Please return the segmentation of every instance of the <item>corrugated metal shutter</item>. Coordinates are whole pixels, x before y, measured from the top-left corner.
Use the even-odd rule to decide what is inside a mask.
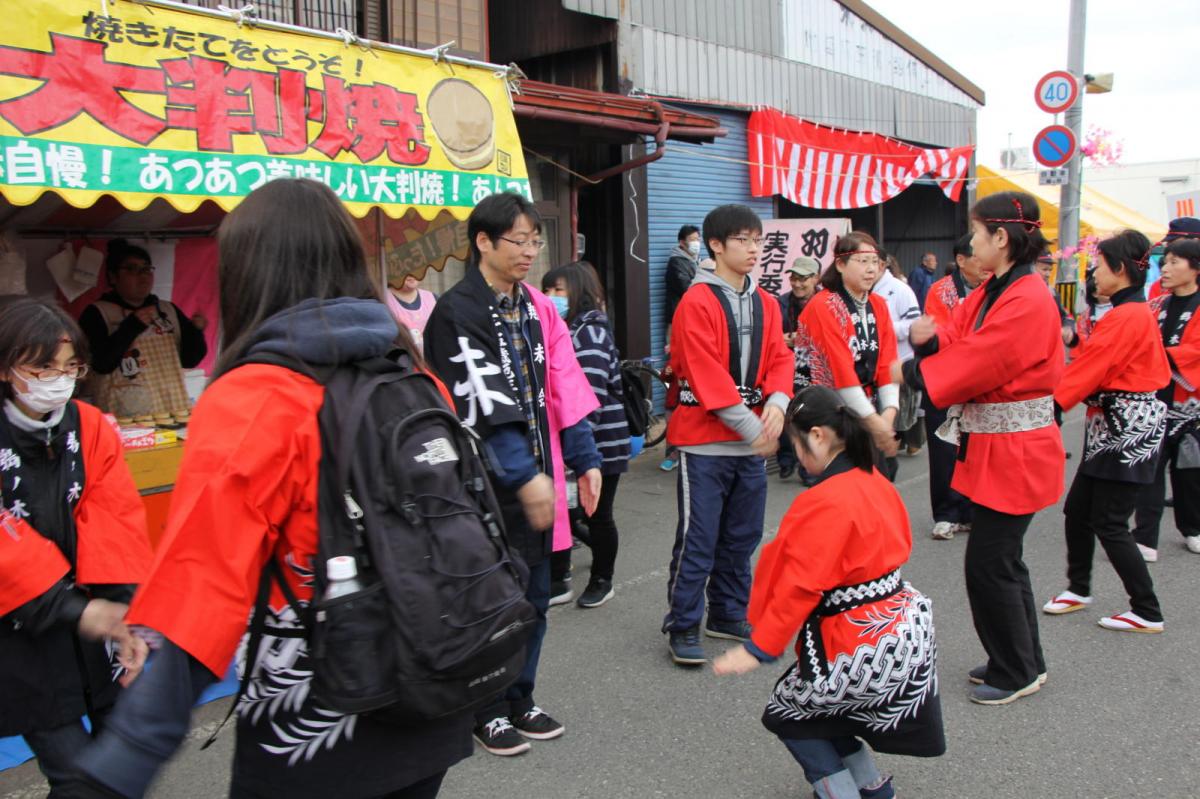
[[[750,192],[745,131],[748,114],[742,112],[716,111],[710,107],[684,107],[718,119],[729,134],[711,144],[695,145],[671,141],[667,146],[667,154],[647,167],[648,242],[650,266],[651,351],[661,366],[666,323],[664,309],[666,264],[671,251],[677,244],[677,232],[682,225],[691,224],[701,227],[705,215],[714,207],[728,203],[741,203],[751,206],[764,220],[773,216],[773,198],[752,198]],[[698,151],[702,156],[689,155]],[[709,156],[719,156],[723,161]]]

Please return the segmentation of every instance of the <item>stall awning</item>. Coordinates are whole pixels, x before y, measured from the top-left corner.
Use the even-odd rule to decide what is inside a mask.
[[[522,118],[559,121],[644,135],[658,135],[663,124],[667,124],[666,139],[691,141],[709,141],[727,134],[716,119],[665,106],[653,99],[569,87],[529,80],[520,80],[518,91],[513,95],[515,115]]]
[[[280,177],[307,177],[329,184],[356,217],[377,206],[396,219],[413,207],[428,220],[444,209],[463,220],[483,196],[508,189],[530,196],[525,164],[508,95],[508,70],[494,65],[379,44],[247,18],[244,12],[213,12],[161,0],[110,4],[107,17],[93,0],[27,0],[21,6],[21,23],[0,27],[0,195],[16,206],[28,205],[50,191],[77,208],[89,207],[107,193],[131,210],[140,210],[159,197],[181,212],[192,212],[208,199],[227,211],[261,183]]]
[[[1081,192],[1080,237],[1095,236],[1104,237],[1124,229],[1134,229],[1143,233],[1152,241],[1159,241],[1166,233],[1166,227],[1117,202],[1086,184]],[[1059,187],[1039,185],[1037,172],[1006,172],[978,165],[976,197],[980,198],[1004,191],[1019,191],[1031,194],[1038,200],[1043,224],[1042,232],[1047,239],[1057,244],[1059,237]]]

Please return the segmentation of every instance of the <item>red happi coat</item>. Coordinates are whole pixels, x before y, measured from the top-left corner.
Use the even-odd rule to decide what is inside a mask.
[[[1099,478],[1143,483],[1152,481],[1157,456],[1165,428],[1166,408],[1153,394],[1170,382],[1170,370],[1154,315],[1141,298],[1140,289],[1128,289],[1134,298],[1115,297],[1116,304],[1095,326],[1090,336],[1072,351],[1072,358],[1055,392],[1055,401],[1065,411],[1084,401],[1088,404],[1084,454],[1080,472]]]
[[[45,593],[74,568],[75,582],[80,585],[137,584],[147,575],[152,557],[146,529],[145,511],[124,457],[123,447],[119,437],[96,407],[76,401],[80,419],[80,450],[84,465],[85,484],[74,514],[76,529],[76,561],[73,568],[56,545],[36,532],[28,523],[11,516],[0,520],[0,617]]]
[[[706,283],[691,286],[679,303],[672,321],[670,369],[677,378],[672,390],[673,409],[667,431],[668,442],[675,446],[690,446],[740,440],[738,434],[724,424],[713,411],[744,402],[730,371],[730,345],[728,323],[720,302]],[[783,340],[781,315],[778,301],[760,288],[755,287],[762,304],[762,341],[759,354],[759,364],[753,388],[761,389],[764,399],[776,393],[792,395],[795,358]],[[678,399],[682,382],[686,384],[697,404],[685,404]],[[759,404],[751,409],[761,415],[763,405]]]
[[[979,328],[975,325],[988,294],[986,288],[997,278],[991,276],[954,308],[950,324],[937,330],[938,353],[921,360],[919,367],[928,397],[940,409],[963,403],[1005,403],[1051,396],[1063,375],[1064,361],[1060,313],[1044,282],[1025,265],[995,301]],[[1065,455],[1060,431],[1053,423],[1041,429],[1014,433],[971,433],[962,440],[951,487],[980,505],[1008,514],[1030,514],[1057,502],[1063,491]]]
[[[820,385],[838,389],[861,385],[869,398],[874,396],[879,387],[891,383],[890,365],[898,359],[897,339],[886,299],[873,293],[867,297],[876,319],[878,358],[872,382],[864,383],[855,370],[855,356],[850,343],[856,338],[851,312],[837,291],[822,290],[811,299],[799,317],[796,334],[797,360],[807,364],[813,385]]]
[[[318,550],[318,494],[321,439],[318,419],[325,388],[305,375],[272,365],[253,364],[234,368],[207,388],[195,408],[165,535],[151,573],[131,605],[129,620],[156,630],[217,675],[224,674],[236,653],[244,668],[246,653],[242,643],[267,558],[275,558],[298,601],[306,606],[311,597]],[[380,796],[470,754],[469,720],[453,714],[413,728],[389,724],[365,715],[343,715],[322,705],[311,692],[312,670],[307,638],[295,636],[300,623],[277,584],[273,583],[256,668],[238,705],[234,774],[258,796]]]
[[[781,655],[793,641],[797,661],[778,682],[764,714],[764,725],[780,736],[801,738],[858,735],[878,751],[932,757],[944,752],[931,607],[928,599],[902,579],[898,570],[909,558],[912,546],[909,518],[899,493],[877,469],[868,472],[853,467],[843,453],[832,462],[816,486],[798,496],[781,521],[778,536],[764,547],[755,572],[748,611],[754,645],[769,655]]]
[[[951,321],[953,309],[963,301],[963,297],[960,297],[954,275],[948,275],[932,283],[926,297],[924,312],[933,318],[939,329],[948,326]]]
[[[1187,321],[1178,343],[1172,338],[1166,341],[1166,353],[1169,360],[1173,390],[1171,401],[1173,415],[1185,414],[1191,417],[1200,417],[1200,314],[1193,314]],[[1152,299],[1149,305],[1160,326],[1165,322],[1165,306],[1172,295],[1165,294]]]

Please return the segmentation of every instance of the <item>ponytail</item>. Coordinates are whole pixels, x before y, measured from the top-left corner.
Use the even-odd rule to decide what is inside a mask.
[[[839,410],[840,422],[840,428],[836,430],[844,445],[845,452],[855,467],[870,472],[876,462],[876,452],[872,437],[859,419],[844,406]]]

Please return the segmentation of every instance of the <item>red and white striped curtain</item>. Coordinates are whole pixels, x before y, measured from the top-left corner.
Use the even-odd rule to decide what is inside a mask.
[[[975,146],[925,149],[903,143],[878,134],[825,127],[786,115],[774,108],[752,112],[747,131],[752,195],[758,197],[780,195],[796,204],[813,209],[850,209],[875,205],[895,197],[926,174],[932,174],[947,197],[953,201],[959,200]]]

